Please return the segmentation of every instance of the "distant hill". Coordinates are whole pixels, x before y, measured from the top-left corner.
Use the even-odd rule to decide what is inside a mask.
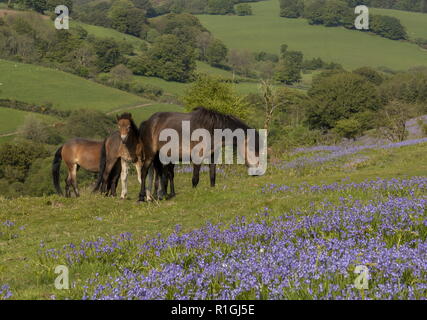
[[[64,110],[72,110],[81,108],[107,111],[126,106],[146,102],[146,100],[138,96],[131,94],[93,82],[71,74],[44,67],[25,64],[4,60],[0,60],[0,97],[17,100],[30,103],[43,104],[48,102],[52,103],[54,108]]]
[[[204,26],[212,32],[214,36],[222,40],[229,48],[244,49],[252,51],[264,51],[274,53],[279,53],[281,44],[286,44],[293,50],[301,50],[306,58],[319,57],[328,62],[332,61],[342,64],[345,68],[352,69],[363,66],[371,66],[375,67],[382,66],[397,70],[407,69],[414,66],[421,65],[427,66],[427,52],[416,45],[411,43],[386,39],[379,36],[338,27],[310,26],[306,19],[289,19],[279,17],[279,2],[275,0],[270,0],[251,4],[253,11],[253,16],[231,16],[197,15]],[[422,21],[425,14],[403,12],[399,15],[407,15],[408,19],[403,19],[402,23],[407,26],[410,36],[414,33],[424,34],[420,29],[427,30],[427,18]],[[408,24],[411,17],[415,17],[412,23]]]

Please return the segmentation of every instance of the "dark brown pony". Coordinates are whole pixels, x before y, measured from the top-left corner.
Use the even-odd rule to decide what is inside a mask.
[[[252,129],[242,121],[236,117],[209,110],[199,107],[189,113],[167,112],[160,112],[153,115],[141,125],[139,131],[142,142],[144,145],[144,153],[145,157],[141,172],[141,188],[139,196],[139,201],[143,201],[148,194],[145,185],[145,181],[148,169],[155,158],[159,153],[161,149],[167,142],[160,140],[160,134],[165,129],[173,129],[178,133],[180,141],[182,140],[183,121],[189,121],[191,135],[195,129],[206,129],[210,135],[211,141],[213,141],[214,133],[214,129],[229,129],[232,131],[239,129],[245,130]],[[215,185],[215,165],[213,160],[214,152],[217,147],[212,144],[211,148],[208,152],[211,156],[210,171],[211,185]],[[193,173],[193,186],[197,186],[201,164],[192,164],[196,167]],[[246,136],[243,146],[237,146],[245,155],[245,162],[249,167],[249,164],[245,150],[249,138]],[[167,176],[163,169],[161,188],[165,190]],[[252,154],[258,156],[259,142],[259,136],[256,131],[256,151]],[[182,160],[184,150],[180,144],[179,149],[179,160]],[[190,153],[194,147],[200,141],[190,141]],[[237,145],[233,139],[233,146]],[[224,141],[220,144],[224,146]],[[191,158],[187,154],[186,158]]]
[[[144,155],[143,146],[139,134],[138,128],[134,122],[130,113],[124,113],[117,117],[118,130],[109,136],[101,147],[101,158],[99,164],[99,168],[98,181],[93,191],[101,190],[101,192],[105,192],[108,185],[108,179],[117,162],[120,162],[121,166],[121,181],[122,185],[121,198],[124,199],[127,195],[127,189],[128,163],[132,163],[135,165],[139,183],[141,175],[140,172]]]
[[[65,161],[68,171],[68,175],[65,181],[65,193],[66,197],[71,197],[71,186],[77,198],[80,195],[78,190],[77,179],[77,170],[81,167],[91,172],[97,173],[99,169],[101,152],[103,142],[90,140],[79,138],[75,138],[65,143],[56,151],[52,165],[52,171],[53,183],[58,194],[63,195],[60,185],[60,170],[61,160]],[[115,194],[118,177],[117,172],[120,172],[120,163],[113,170],[107,182],[107,188],[114,196]]]

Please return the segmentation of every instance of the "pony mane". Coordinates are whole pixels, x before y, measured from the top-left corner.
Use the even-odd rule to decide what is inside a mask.
[[[198,122],[204,125],[202,126],[210,131],[213,131],[213,129],[232,129],[230,130],[241,129],[246,130],[251,128],[245,123],[240,119],[232,115],[225,114],[220,112],[204,108],[200,106],[192,110],[193,115],[193,119]]]
[[[134,133],[137,134],[138,134],[138,128],[133,119],[131,113],[126,112],[124,113],[123,113],[119,116],[117,116],[117,121],[124,120],[129,120],[131,124],[131,128]]]
[[[253,129],[240,119],[235,116],[226,114],[199,106],[192,110],[192,115],[193,113],[192,119],[213,134],[214,129],[229,129],[233,131],[237,129],[243,129],[246,135],[247,129]],[[255,146],[256,152],[259,152],[259,134],[258,130],[255,130]]]

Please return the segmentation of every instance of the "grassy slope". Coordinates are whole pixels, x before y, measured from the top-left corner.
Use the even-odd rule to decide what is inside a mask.
[[[208,221],[215,223],[221,222],[227,224],[233,221],[235,217],[244,215],[251,219],[265,207],[271,208],[271,215],[280,215],[293,208],[305,207],[311,203],[318,204],[326,198],[337,202],[340,195],[334,193],[326,195],[322,193],[292,194],[262,194],[259,189],[267,183],[274,183],[290,185],[305,182],[318,184],[335,182],[347,177],[356,182],[367,179],[425,175],[427,171],[427,163],[423,160],[427,150],[427,144],[396,149],[367,152],[371,159],[367,166],[351,171],[340,169],[329,171],[318,170],[302,176],[294,176],[291,171],[281,171],[270,168],[264,177],[248,177],[242,167],[231,167],[226,175],[218,174],[217,188],[208,187],[208,173],[202,173],[199,187],[193,190],[191,186],[191,174],[176,173],[176,182],[178,194],[174,199],[157,203],[136,204],[137,184],[135,176],[130,177],[130,199],[125,201],[92,195],[86,190],[80,199],[67,199],[56,196],[40,198],[22,198],[9,201],[0,198],[0,223],[10,219],[19,226],[25,226],[25,230],[19,232],[19,237],[8,241],[0,241],[0,283],[10,283],[15,294],[14,298],[48,298],[53,294],[60,294],[53,287],[53,270],[47,270],[37,261],[37,251],[42,240],[48,248],[59,248],[64,244],[114,235],[124,232],[132,232],[137,239],[155,235],[159,232],[166,234],[172,232],[176,224],[181,224],[184,232],[203,225]],[[71,280],[81,284],[80,280],[89,277],[94,270],[71,270]],[[370,197],[355,193],[354,197],[366,200]],[[102,262],[98,262],[97,267],[102,269]]]
[[[159,104],[155,104],[148,106],[136,109],[130,109],[129,112],[131,112],[133,117],[138,124],[142,121],[148,119],[153,113],[158,112],[184,112],[184,108],[181,106],[173,104],[167,104],[157,103]]]
[[[281,44],[288,44],[291,49],[302,51],[306,58],[320,57],[326,61],[340,62],[344,67],[352,69],[362,66],[386,66],[393,69],[406,69],[415,65],[427,65],[427,52],[423,52],[419,47],[413,44],[385,39],[375,35],[341,28],[329,28],[322,26],[310,26],[305,19],[287,19],[279,17],[279,2],[275,0],[270,0],[251,4],[253,11],[253,16],[225,16],[203,15],[198,16],[202,23],[217,37],[224,41],[229,48],[246,49],[253,51],[263,51],[278,53]],[[422,22],[427,26],[427,21]]]
[[[1,86],[0,97],[5,98],[14,99],[30,103],[42,104],[50,101],[56,109],[69,110],[82,108],[106,111],[113,110],[128,105],[135,105],[147,101],[142,98],[119,90],[104,86],[64,72],[39,66],[19,63],[4,60],[0,60],[0,80]]]
[[[83,28],[91,35],[101,38],[113,38],[113,40],[130,42],[138,50],[142,44],[143,45],[145,41],[137,37],[130,35],[122,33],[113,29],[92,25],[77,21],[70,21],[70,27],[72,31],[73,27],[79,26]]]
[[[32,114],[36,117],[41,119],[46,122],[50,123],[56,120],[54,117],[28,112],[23,111],[0,107],[0,135],[10,133],[15,131],[18,127],[24,123],[25,119],[28,115]]]
[[[388,9],[372,8],[369,13],[391,16],[398,18],[405,27],[408,34],[411,39],[422,38],[427,38],[427,14],[425,13],[412,12],[397,10]]]

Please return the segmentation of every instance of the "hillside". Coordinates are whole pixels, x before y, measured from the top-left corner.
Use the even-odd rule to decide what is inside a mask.
[[[104,111],[108,111],[122,107],[135,104],[144,103],[145,99],[119,90],[104,86],[71,74],[43,67],[3,60],[0,60],[0,80],[1,86],[0,97],[17,100],[30,103],[43,104],[48,102],[52,103],[54,108],[65,110],[70,110],[82,108]]]
[[[253,16],[231,16],[197,15],[205,27],[226,44],[230,48],[243,49],[253,51],[265,51],[279,54],[280,44],[286,44],[293,50],[301,50],[307,58],[319,57],[326,61],[333,61],[341,64],[346,68],[353,69],[363,66],[385,66],[395,70],[407,69],[413,66],[422,65],[427,66],[427,52],[423,51],[415,44],[390,40],[371,34],[349,30],[339,27],[310,26],[305,19],[288,19],[279,17],[279,2],[275,0],[269,0],[251,4],[253,11]],[[415,30],[420,30],[424,24],[427,24],[426,20],[420,19],[424,16],[420,14]]]
[[[177,197],[168,201],[135,204],[138,189],[135,175],[130,177],[130,200],[126,201],[93,195],[87,190],[80,199],[67,199],[56,196],[7,200],[0,197],[0,223],[0,230],[3,234],[0,243],[0,283],[9,284],[14,298],[50,299],[53,294],[58,298],[82,298],[85,282],[99,272],[99,281],[108,281],[108,276],[120,276],[121,267],[126,267],[141,248],[136,245],[161,232],[164,237],[178,229],[187,232],[204,226],[206,222],[222,223],[221,230],[245,215],[247,223],[268,217],[267,225],[276,217],[284,215],[288,220],[294,214],[298,215],[328,205],[345,206],[348,201],[355,201],[354,205],[349,207],[348,215],[356,215],[355,208],[370,201],[392,201],[393,196],[399,196],[400,202],[412,197],[422,197],[426,191],[423,176],[427,170],[425,159],[427,148],[426,139],[382,146],[369,146],[365,149],[347,147],[343,149],[332,147],[300,150],[290,158],[270,163],[267,175],[260,177],[249,177],[241,166],[224,166],[218,170],[217,188],[208,187],[208,173],[202,173],[199,188],[191,189],[191,171],[179,169],[176,175]],[[94,253],[85,247],[88,257],[74,263],[69,262],[62,251],[68,248],[62,246],[72,243],[79,245],[84,240],[97,242],[100,236],[103,240],[99,245],[107,250],[96,258]],[[59,291],[53,288],[54,266],[61,262],[70,266],[71,282],[76,285],[76,289]],[[161,253],[161,259],[149,254],[141,258],[144,262],[147,258],[155,265],[172,261],[180,265],[181,250],[177,248],[172,251]],[[131,232],[133,240],[118,251],[107,251],[110,236],[125,236]],[[334,283],[345,288],[353,281],[352,276]],[[335,236],[335,232],[322,234],[326,238]],[[78,258],[70,247],[70,259]],[[291,164],[299,159],[306,159],[297,166]],[[116,261],[119,267],[115,268],[110,265],[110,261]],[[195,260],[185,260],[190,268]],[[294,298],[301,299],[295,291]],[[386,241],[396,243],[393,238]],[[420,226],[418,230],[426,230]]]
[[[48,123],[54,123],[57,119],[53,117],[34,113],[0,107],[0,136],[13,132],[17,128],[24,122],[25,118],[29,115],[33,115],[38,118]]]
[[[407,32],[410,39],[423,38],[427,38],[427,13],[410,12],[399,10],[385,9],[375,8],[371,8],[370,12],[374,14],[385,15],[395,17],[399,19],[405,28]]]

